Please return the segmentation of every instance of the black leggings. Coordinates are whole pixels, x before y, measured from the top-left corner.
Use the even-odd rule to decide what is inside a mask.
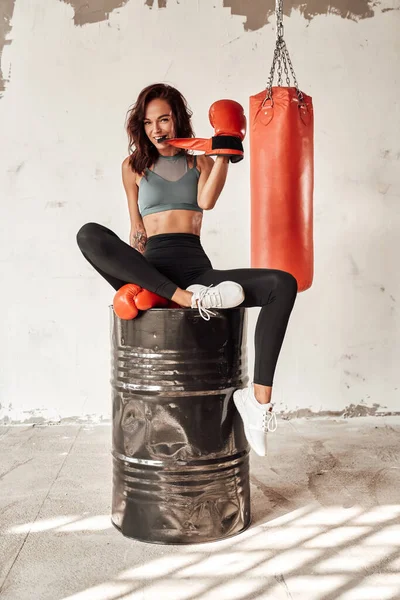
[[[108,228],[95,223],[87,223],[78,231],[77,240],[80,250],[91,265],[117,290],[127,283],[134,283],[166,298],[171,299],[178,287],[184,289],[193,284],[214,285],[227,280],[238,282],[244,288],[245,298],[241,306],[246,307],[261,307],[255,331],[255,352],[254,383],[266,386],[272,386],[277,361],[297,292],[297,281],[292,275],[284,271],[268,269],[252,269],[214,270],[202,247],[199,236],[180,233],[154,235],[148,239],[144,255],[124,242]]]

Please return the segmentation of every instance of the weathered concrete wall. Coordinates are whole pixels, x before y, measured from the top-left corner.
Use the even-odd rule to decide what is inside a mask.
[[[0,403],[0,419],[57,418],[90,415],[110,416],[108,312],[114,291],[85,263],[75,244],[75,233],[87,220],[104,223],[126,240],[130,223],[120,177],[120,164],[128,151],[123,125],[126,111],[144,85],[163,80],[181,89],[193,110],[195,131],[201,136],[211,134],[207,116],[209,105],[218,98],[232,97],[248,108],[248,97],[264,88],[269,72],[275,40],[273,10],[274,2],[222,0],[36,0],[3,0],[0,9],[0,127],[2,138],[0,153],[2,301]],[[301,88],[313,96],[315,109],[315,281],[312,289],[298,296],[276,373],[274,397],[279,409],[292,414],[319,412],[389,412],[398,410],[399,317],[398,310],[400,280],[398,275],[400,170],[399,119],[399,1],[368,2],[363,0],[314,2],[285,2],[285,35]],[[215,209],[205,215],[203,243],[216,268],[249,267],[249,161],[231,167],[227,185]],[[257,312],[250,311],[250,343]]]

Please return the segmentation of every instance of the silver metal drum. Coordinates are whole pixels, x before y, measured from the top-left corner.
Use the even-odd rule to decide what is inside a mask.
[[[167,544],[187,544],[214,541],[234,535],[248,527],[250,519],[249,451],[241,420],[232,400],[233,391],[248,384],[246,342],[247,314],[244,308],[217,311],[210,321],[205,321],[195,309],[150,309],[131,321],[120,320],[111,309],[112,378],[113,412],[113,475],[112,522],[125,536],[148,542]]]

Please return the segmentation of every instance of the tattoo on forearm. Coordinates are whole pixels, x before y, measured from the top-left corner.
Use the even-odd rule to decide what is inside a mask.
[[[147,240],[147,236],[145,232],[140,230],[137,231],[131,235],[131,246],[137,250],[141,253],[143,253],[145,249],[145,247]]]

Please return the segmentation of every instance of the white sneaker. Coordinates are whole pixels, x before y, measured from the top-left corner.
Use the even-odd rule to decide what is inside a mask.
[[[237,306],[243,302],[245,296],[244,291],[241,285],[235,282],[229,281],[225,281],[215,286],[207,286],[196,284],[189,286],[186,290],[193,292],[191,308],[198,308],[200,315],[206,320],[210,320],[210,316],[216,314],[208,309],[215,308],[231,308]]]
[[[236,390],[233,395],[233,399],[237,409],[243,421],[246,438],[253,450],[260,456],[266,456],[267,452],[267,433],[277,430],[277,422],[272,403],[265,404],[261,404],[256,400],[253,390],[253,385],[249,388]]]

